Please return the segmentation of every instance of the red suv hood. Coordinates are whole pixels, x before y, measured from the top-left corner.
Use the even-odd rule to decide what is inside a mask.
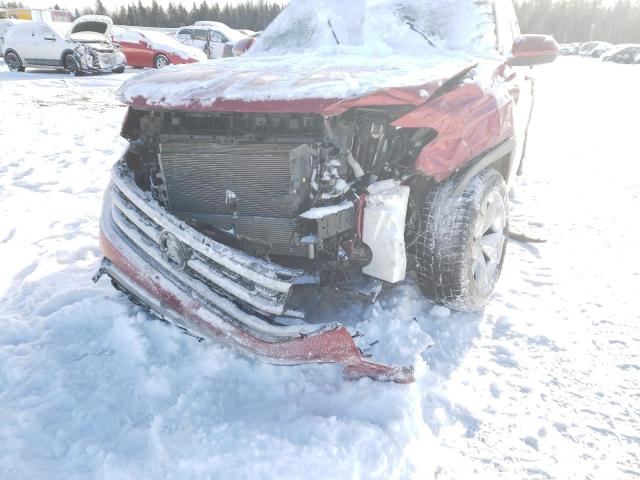
[[[118,92],[120,100],[130,105],[145,108],[215,111],[314,112],[325,114],[338,114],[356,105],[418,105],[424,102],[442,83],[473,64],[473,58],[460,55],[429,56],[423,59],[398,56],[373,58],[357,55],[347,55],[335,57],[286,55],[276,57],[230,58],[186,66],[176,66],[141,74],[126,82]]]

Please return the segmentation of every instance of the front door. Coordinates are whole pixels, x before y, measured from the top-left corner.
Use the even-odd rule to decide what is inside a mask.
[[[206,52],[209,58],[221,58],[224,56],[225,46],[227,39],[219,32],[212,30],[209,33],[209,50],[210,51]]]
[[[204,29],[194,28],[193,33],[193,39],[191,44],[192,46],[201,50],[207,53],[208,43],[208,30]]]
[[[45,25],[39,25],[34,28],[32,35],[32,49],[29,53],[30,57],[29,63],[38,65],[49,66],[62,66],[61,54],[64,48],[64,40],[56,34],[52,29]]]

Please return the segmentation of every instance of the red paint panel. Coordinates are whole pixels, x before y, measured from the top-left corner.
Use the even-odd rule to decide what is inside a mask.
[[[515,57],[557,56],[559,52],[559,48],[558,45],[552,36],[544,35],[527,34],[520,37],[515,41],[512,50],[512,55]]]
[[[441,181],[475,157],[495,146],[513,134],[513,118],[512,114],[513,104],[511,96],[500,102],[494,94],[487,93],[475,84],[466,84],[428,102],[395,121],[392,125],[407,128],[434,128],[438,133],[437,137],[422,150],[416,161],[416,169]]]
[[[140,67],[153,67],[153,52],[145,45],[139,42],[118,41],[119,44],[129,66]]]

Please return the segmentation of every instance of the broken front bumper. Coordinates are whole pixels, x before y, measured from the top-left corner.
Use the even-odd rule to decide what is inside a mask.
[[[172,216],[148,195],[136,186],[128,170],[121,162],[113,168],[113,183],[106,192],[101,221],[100,245],[105,258],[100,271],[108,274],[119,286],[165,319],[206,338],[215,339],[254,357],[276,364],[325,363],[341,363],[347,378],[371,377],[376,379],[406,383],[414,381],[412,368],[395,367],[373,362],[364,358],[346,327],[338,323],[324,324],[303,323],[301,313],[288,310],[285,305],[290,288],[304,272],[279,266],[251,256],[214,241]]]
[[[105,52],[83,53],[76,50],[76,59],[78,63],[78,68],[81,73],[89,74],[104,73],[111,73],[124,70],[127,64],[126,59],[123,53],[119,51],[111,52]]]

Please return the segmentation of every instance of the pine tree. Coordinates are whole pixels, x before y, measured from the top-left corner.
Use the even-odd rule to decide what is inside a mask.
[[[95,5],[95,13],[99,15],[107,15],[107,11],[103,4],[101,0],[96,0]]]

